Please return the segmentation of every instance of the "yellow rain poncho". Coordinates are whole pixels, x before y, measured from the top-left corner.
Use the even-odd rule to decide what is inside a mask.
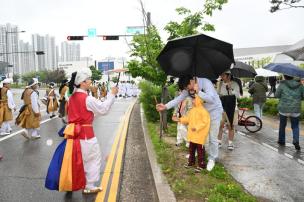
[[[180,122],[183,124],[188,125],[188,129],[187,138],[189,142],[191,142],[204,145],[208,136],[210,125],[210,117],[209,113],[203,106],[201,98],[196,95],[195,98],[193,108],[189,111],[187,115],[180,118]],[[192,130],[193,128],[197,129],[193,132]]]

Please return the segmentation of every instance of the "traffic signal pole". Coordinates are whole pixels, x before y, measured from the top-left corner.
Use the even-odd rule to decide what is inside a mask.
[[[136,35],[125,34],[123,35],[96,35],[96,37],[102,37],[104,41],[105,40],[119,40],[119,37],[131,37]],[[78,40],[84,40],[84,38],[88,37],[87,35],[83,35],[81,36],[67,36],[67,40],[71,41]]]

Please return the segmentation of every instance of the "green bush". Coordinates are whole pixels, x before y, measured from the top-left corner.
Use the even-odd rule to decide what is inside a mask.
[[[252,98],[250,97],[246,97],[238,99],[238,107],[241,108],[248,108],[252,110],[253,109],[253,105]]]
[[[267,99],[263,109],[263,113],[267,115],[277,116],[278,115],[278,111],[277,107],[279,102],[279,99],[271,98],[272,99]],[[244,98],[242,98],[238,99],[238,106],[241,108],[248,108],[252,110],[253,110],[253,105],[252,98],[246,97]],[[300,120],[304,120],[304,102],[302,102],[301,111],[301,113]]]
[[[148,121],[154,122],[159,120],[159,114],[156,110],[155,96],[159,104],[161,99],[161,95],[162,87],[158,86],[155,85],[150,82],[146,81],[142,81],[141,83],[140,81],[139,87],[141,90],[140,98],[139,99],[143,106],[144,112]],[[172,85],[168,87],[169,94],[171,99],[173,99],[176,91],[176,85]],[[168,111],[168,121],[171,122],[171,120],[173,109],[172,109]]]

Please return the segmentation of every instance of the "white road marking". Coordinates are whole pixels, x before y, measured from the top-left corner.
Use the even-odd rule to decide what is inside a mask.
[[[293,156],[287,153],[284,153],[285,156],[291,159],[293,159]]]
[[[273,150],[274,151],[278,152],[278,149],[272,146],[265,143],[263,143],[261,144]]]
[[[22,132],[26,130],[22,129],[20,130],[19,130],[13,133],[2,138],[0,138],[0,142],[1,142],[12,137],[13,137]],[[47,119],[40,122],[40,124],[43,124],[53,119],[48,118],[50,119]],[[54,116],[53,120],[54,118],[55,118]]]
[[[300,159],[296,160],[301,164],[304,165],[304,161]]]

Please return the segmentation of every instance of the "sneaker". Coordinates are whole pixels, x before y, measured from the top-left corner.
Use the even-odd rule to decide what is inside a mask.
[[[234,150],[234,145],[233,144],[229,144],[228,146],[228,150],[232,150],[230,151]]]
[[[213,160],[209,160],[207,166],[207,170],[210,171],[214,168],[215,164],[215,161]]]
[[[282,142],[278,141],[277,143],[281,146],[285,146],[285,142]]]
[[[103,190],[102,187],[95,187],[91,189],[84,189],[82,192],[82,194],[95,194],[102,191]]]
[[[30,140],[30,138],[27,133],[28,132],[25,131],[21,132],[21,135],[28,140]]]
[[[218,148],[221,148],[222,147],[222,143],[218,143]]]
[[[36,139],[40,139],[41,138],[40,134],[39,136],[32,136],[31,139],[36,140]]]
[[[11,133],[5,132],[1,132],[0,135],[1,136],[9,135]]]
[[[182,143],[176,143],[175,146],[178,147],[182,145]]]
[[[297,143],[293,143],[295,147],[295,149],[299,151],[300,149],[301,151],[301,148],[298,142]]]
[[[186,153],[185,158],[189,159],[190,154],[187,154]]]

